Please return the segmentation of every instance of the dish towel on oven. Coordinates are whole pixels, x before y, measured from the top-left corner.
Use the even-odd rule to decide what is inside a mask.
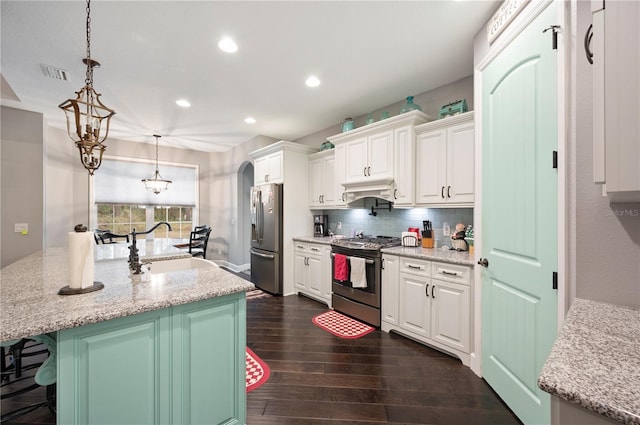
[[[348,281],[349,276],[348,269],[347,260],[347,256],[340,254],[335,254],[334,259],[334,279],[338,281]]]
[[[350,257],[351,271],[351,276],[350,276],[353,288],[367,288],[366,273],[366,261],[364,258]]]

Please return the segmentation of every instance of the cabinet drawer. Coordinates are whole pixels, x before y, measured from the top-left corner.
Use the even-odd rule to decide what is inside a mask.
[[[294,247],[295,251],[304,252],[309,252],[310,248],[310,245],[307,243],[296,241],[294,241]]]
[[[315,254],[319,256],[322,252],[322,245],[314,244],[309,244],[308,246],[307,244],[307,249],[310,254]]]
[[[470,281],[471,271],[470,267],[446,263],[433,262],[432,269],[432,278],[440,280],[470,285]]]
[[[400,263],[400,273],[410,273],[423,276],[430,276],[431,272],[431,262],[424,260],[413,258],[401,258]]]

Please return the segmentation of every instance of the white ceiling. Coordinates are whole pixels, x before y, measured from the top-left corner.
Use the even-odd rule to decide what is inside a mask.
[[[161,144],[212,152],[224,151],[259,134],[290,141],[340,123],[347,116],[358,116],[401,100],[408,95],[418,94],[472,74],[473,38],[500,3],[496,1],[294,1],[284,2],[262,1],[118,1],[94,0],[91,4],[91,56],[103,65],[94,71],[94,86],[105,104],[115,110],[110,137],[154,144],[153,133],[162,134]],[[57,106],[84,85],[85,29],[85,1],[1,1],[1,72],[11,89],[2,84],[2,105],[42,112],[51,126],[64,128],[64,114]],[[39,65],[49,65],[69,71],[71,79],[67,82],[45,77]],[[216,45],[223,36],[232,36],[240,48],[234,55],[220,51]],[[317,75],[323,83],[313,90],[303,82],[311,74]],[[178,98],[189,98],[193,107],[184,110],[174,104]],[[245,124],[244,118],[250,115],[258,121],[253,125]]]

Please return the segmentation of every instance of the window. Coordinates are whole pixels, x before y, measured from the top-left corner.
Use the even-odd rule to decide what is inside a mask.
[[[171,225],[172,229],[170,232],[166,226],[161,226],[153,232],[154,238],[163,238],[188,239],[193,226],[193,213],[194,209],[191,207],[180,207],[172,206],[168,207],[152,206],[139,206],[108,204],[97,204],[97,223],[96,228],[102,230],[108,230],[116,234],[130,234],[135,228],[139,233],[149,229],[159,222],[166,221]],[[137,239],[144,239],[147,235],[139,235]],[[148,220],[149,216],[148,211],[152,211],[151,220]]]
[[[154,231],[153,237],[162,238],[188,239],[190,232],[197,221],[196,201],[198,197],[198,166],[187,164],[169,164],[162,167],[163,177],[173,181],[168,190],[157,195],[145,189],[141,179],[153,173],[154,164],[149,162],[125,158],[104,158],[99,173],[95,174],[93,181],[93,197],[95,204],[94,217],[96,229],[109,230],[116,234],[128,234],[135,230],[142,233],[162,221],[168,222],[172,228],[170,232],[166,226],[162,226]],[[140,240],[147,235],[139,235]]]

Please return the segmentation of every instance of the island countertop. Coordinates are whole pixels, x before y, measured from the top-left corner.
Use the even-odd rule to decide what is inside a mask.
[[[96,258],[103,258],[95,261],[95,280],[104,283],[104,289],[81,295],[58,296],[58,289],[68,285],[68,257],[66,248],[53,248],[33,254],[1,269],[0,295],[0,341],[4,341],[37,335],[155,310],[254,289],[253,284],[218,267],[195,269],[152,275],[146,278],[139,275],[130,275],[127,259],[105,252],[116,247],[97,246]],[[163,257],[183,257],[180,251],[168,249]],[[154,250],[149,250],[154,255],[162,254]]]
[[[627,424],[640,424],[640,310],[627,307],[582,299],[576,299],[569,311],[563,326],[543,367],[538,379],[538,386],[543,390],[553,395],[619,422]]]

